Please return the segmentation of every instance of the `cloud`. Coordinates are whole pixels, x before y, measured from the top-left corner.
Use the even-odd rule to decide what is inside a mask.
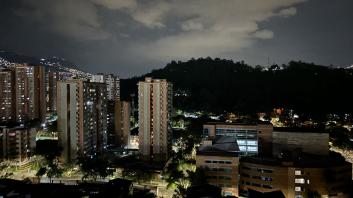
[[[295,7],[291,7],[289,8],[283,9],[279,11],[278,15],[280,16],[287,17],[291,16],[296,15],[297,11]]]
[[[49,0],[21,0],[22,6],[16,13],[37,26],[45,28],[54,33],[73,39],[83,41],[90,40],[97,41],[113,39],[118,40],[124,40],[126,50],[133,56],[151,60],[168,60],[172,58],[186,58],[204,56],[220,56],[224,54],[231,54],[250,47],[260,39],[270,39],[274,37],[274,32],[268,29],[259,28],[259,23],[270,20],[274,17],[289,17],[295,15],[297,11],[295,6],[306,0],[186,0]],[[106,24],[118,24],[115,29],[107,26]]]
[[[131,11],[130,12],[132,18],[149,28],[162,28],[166,26],[163,22],[164,18],[166,17],[168,13],[171,8],[171,3],[170,5],[167,1],[157,0],[159,1],[150,0],[146,3],[141,4],[135,9]]]
[[[136,8],[137,4],[136,0],[91,0],[94,4],[104,6],[106,8],[114,10],[119,9],[132,9]]]
[[[21,0],[22,7],[16,11],[17,15],[24,17],[27,22],[33,23],[34,27],[38,27],[47,29],[52,32],[56,33],[60,35],[80,40],[98,40],[107,39],[112,35],[103,29],[100,23],[96,7],[91,3],[85,0]]]
[[[269,39],[273,38],[274,34],[272,31],[268,30],[260,30],[258,31],[257,31],[252,35],[256,38],[263,39]]]
[[[183,22],[181,25],[181,29],[185,31],[201,30],[204,28],[202,23],[191,20],[190,20]]]
[[[185,59],[193,57],[206,56],[220,56],[235,53],[242,49],[251,47],[258,39],[270,39],[274,37],[274,33],[270,30],[264,29],[260,29],[257,25],[261,22],[269,20],[274,17],[288,17],[296,14],[296,10],[293,6],[306,0],[249,0],[245,1],[241,0],[220,0],[216,1],[212,0],[179,0],[177,1],[166,1],[162,3],[169,2],[168,10],[161,10],[166,13],[159,13],[158,23],[163,24],[164,28],[179,26],[182,31],[169,34],[163,35],[153,40],[137,40],[136,43],[130,46],[131,53],[139,54],[148,58],[158,60],[168,60],[172,58],[181,58]],[[170,22],[169,18],[173,18],[173,22]]]

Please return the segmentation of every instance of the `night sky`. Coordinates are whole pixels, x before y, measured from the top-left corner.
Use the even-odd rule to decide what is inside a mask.
[[[291,60],[300,60],[320,64],[344,67],[353,65],[353,0],[347,0],[164,0],[0,0],[0,48],[19,53],[38,57],[57,56],[64,57],[80,65],[81,69],[90,72],[98,72],[115,73],[123,77],[128,77],[145,73],[155,68],[160,68],[172,60],[187,60],[192,57],[217,57],[244,61],[252,65],[267,65],[269,56],[271,63],[283,64]]]

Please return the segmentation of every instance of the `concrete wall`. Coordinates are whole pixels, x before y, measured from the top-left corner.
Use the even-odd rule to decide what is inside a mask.
[[[327,133],[302,132],[281,132],[273,131],[273,155],[276,156],[280,155],[281,152],[285,150],[290,150],[299,149],[304,152],[312,154],[321,155],[329,155],[329,134]]]

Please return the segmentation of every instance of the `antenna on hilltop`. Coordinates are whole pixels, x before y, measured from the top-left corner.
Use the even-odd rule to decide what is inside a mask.
[[[268,55],[267,63],[269,67],[270,65],[270,57]]]

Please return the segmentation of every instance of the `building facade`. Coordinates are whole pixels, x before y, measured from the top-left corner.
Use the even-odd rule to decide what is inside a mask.
[[[34,99],[34,118],[38,118],[41,122],[45,122],[46,112],[46,101],[45,82],[45,74],[46,72],[44,66],[33,66],[33,84],[30,85],[30,90],[33,90],[34,94],[33,101]]]
[[[30,154],[34,151],[36,144],[36,128],[14,127],[0,127],[0,160],[10,160],[15,163],[20,163],[25,161],[30,158]]]
[[[112,138],[115,145],[119,145],[123,147],[125,147],[129,144],[130,134],[130,121],[131,109],[130,102],[126,101],[121,101],[117,100],[119,101],[115,101],[115,115],[114,119],[115,125],[114,123],[115,129],[115,133]]]
[[[282,153],[286,151],[299,150],[302,152],[318,155],[327,156],[329,153],[329,133],[325,132],[325,128],[311,129],[309,128],[308,130],[300,128],[275,127],[273,133],[273,156],[278,156]]]
[[[14,77],[13,72],[10,71],[12,70],[2,70],[4,71],[0,71],[0,123],[6,123],[4,122],[14,121],[15,117],[14,110],[14,94],[13,89],[15,81],[14,82]]]
[[[57,86],[57,103],[58,121],[59,141],[63,149],[63,157],[65,161],[70,161],[76,159],[77,155],[92,155],[101,153],[107,148],[107,109],[106,86],[104,83],[88,82],[81,80],[68,80],[64,81],[58,81]]]
[[[121,132],[120,130],[122,127],[121,123],[121,110],[120,108],[118,113],[117,110],[117,102],[120,101],[120,81],[119,77],[112,74],[103,74],[101,73],[90,76],[90,80],[91,82],[95,82],[102,83],[106,84],[106,88],[107,106],[108,106],[107,111],[107,123],[108,143],[109,147],[115,147],[119,146],[119,147],[123,146],[121,141],[118,139],[122,137],[122,136],[118,137],[117,135],[117,131]],[[120,119],[119,123],[117,121],[117,119]],[[127,129],[127,125],[125,125],[126,130]],[[119,124],[119,125],[120,126],[116,126],[116,124]],[[116,114],[119,113],[119,115]]]
[[[249,190],[254,190],[260,192],[265,192],[282,191],[282,192],[286,198],[324,197],[346,198],[350,197],[348,193],[352,177],[352,164],[348,163],[340,156],[321,157],[310,155],[306,156],[302,155],[300,160],[298,159],[289,159],[283,160],[272,158],[244,157],[240,161],[240,182],[239,189],[241,195],[246,196]]]
[[[273,128],[272,124],[250,123],[245,124],[241,123],[223,123],[214,122],[208,123],[203,125],[203,137],[212,139],[218,136],[229,136],[236,137],[239,148],[241,155],[254,155],[261,154],[266,155],[272,153],[272,136]]]
[[[150,159],[163,160],[167,158],[170,145],[170,135],[171,127],[170,122],[172,111],[172,84],[163,79],[153,79],[148,77],[143,81],[138,82],[138,102],[139,114],[138,118],[139,128],[139,148],[141,155],[145,158]]]
[[[220,187],[222,190],[222,196],[238,196],[239,172],[239,156],[240,152],[235,138],[227,136],[229,137],[221,137],[216,140],[210,141],[205,141],[200,147],[197,152],[196,157],[196,166],[204,169],[209,184]]]
[[[56,107],[57,99],[56,94],[57,96],[57,90],[56,85],[57,87],[57,81],[60,80],[59,72],[55,72],[49,71],[46,74],[46,97],[47,107],[46,111],[49,113],[55,113],[56,111]]]
[[[23,123],[30,120],[37,119],[42,122],[45,120],[46,111],[45,88],[45,68],[41,66],[16,65],[1,71],[0,78],[1,83],[0,92],[1,107],[0,108],[0,117],[2,122],[7,122],[12,121],[20,123]]]
[[[113,74],[106,74],[98,73],[100,74],[93,75],[91,76],[90,81],[92,82],[96,82],[105,83],[107,86],[107,99],[110,100],[114,101],[116,100],[120,100],[120,81],[119,77]]]

